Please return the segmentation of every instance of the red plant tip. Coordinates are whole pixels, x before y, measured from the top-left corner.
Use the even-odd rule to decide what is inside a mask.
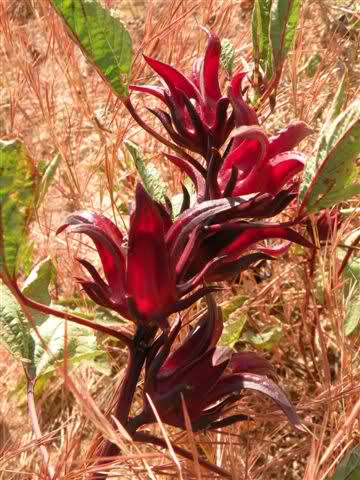
[[[254,263],[262,259],[271,259],[287,252],[291,243],[296,243],[308,248],[313,248],[313,244],[287,225],[277,224],[263,221],[264,217],[276,215],[295,197],[290,191],[283,191],[274,196],[269,194],[265,194],[253,196],[246,200],[242,198],[222,199],[205,201],[187,210],[179,216],[167,233],[166,240],[171,256],[176,265],[177,279],[177,285],[184,293],[189,291],[204,281],[211,282],[231,279]],[[286,244],[270,245],[262,243],[273,239],[285,240]],[[253,221],[245,221],[246,217]],[[254,219],[262,219],[255,223]]]
[[[276,377],[271,364],[266,360],[252,352],[233,353],[233,350],[215,347],[221,335],[223,326],[221,314],[213,299],[208,297],[208,311],[201,317],[180,346],[169,352],[178,330],[170,336],[168,344],[159,344],[152,353],[152,360],[147,364],[144,389],[144,399],[147,404],[146,395],[151,397],[163,423],[186,429],[181,404],[181,395],[183,396],[191,422],[194,431],[212,428],[224,414],[224,409],[237,401],[239,393],[246,389],[259,391],[272,399],[283,411],[295,428],[304,430],[293,406],[279,386],[273,381]],[[146,407],[148,422],[154,421],[149,404]],[[227,425],[233,422],[229,416]],[[240,418],[236,415],[235,422]]]
[[[301,154],[292,150],[313,131],[303,122],[293,122],[275,136],[269,137],[259,126],[259,121],[255,110],[243,98],[242,83],[247,74],[239,71],[230,79],[226,94],[222,96],[219,81],[221,46],[220,38],[214,32],[208,32],[208,42],[204,57],[195,60],[191,76],[188,77],[172,66],[149,57],[144,57],[147,63],[162,79],[164,87],[146,86],[130,86],[134,90],[150,94],[162,100],[168,108],[169,112],[158,109],[150,110],[159,120],[173,141],[182,149],[186,149],[203,156],[206,162],[205,168],[200,162],[186,154],[181,157],[170,155],[166,157],[192,179],[197,190],[199,202],[227,196],[240,196],[255,193],[279,193],[286,185],[293,186],[297,184],[295,176],[302,171],[306,158]],[[224,153],[220,155],[220,150],[231,134],[231,138]],[[214,170],[214,152],[217,152],[216,168]]]
[[[308,218],[306,222],[306,227],[309,234],[313,241],[316,242],[316,236],[320,242],[326,242],[333,235],[336,230],[342,223],[342,217],[337,207],[332,209],[327,209],[323,211],[315,217],[313,223]]]
[[[123,244],[123,234],[112,221],[102,215],[92,212],[77,212],[68,216],[58,230],[59,234],[66,229],[72,232],[84,234],[91,238],[99,255],[104,273],[104,279],[90,262],[80,258],[79,262],[89,275],[91,279],[81,278],[77,279],[86,293],[95,303],[117,311],[121,316],[145,325],[157,325],[165,331],[168,330],[167,317],[171,314],[189,307],[203,296],[216,289],[212,287],[204,287],[194,290],[201,284],[202,276],[198,277],[188,288],[184,289],[177,273],[177,266],[175,260],[171,255],[169,244],[166,240],[166,234],[172,227],[172,222],[165,208],[154,201],[139,183],[136,188],[136,198],[134,211],[131,215],[127,250]],[[189,244],[186,254],[193,256],[196,246]],[[193,290],[192,294],[187,296]]]
[[[219,81],[219,75],[221,48],[221,41],[214,32],[207,32],[209,37],[204,57],[196,59],[194,63],[191,76],[187,77],[174,67],[144,55],[144,59],[148,64],[160,77],[164,86],[160,87],[149,85],[140,86],[136,85],[130,85],[130,89],[155,96],[168,106],[169,114],[160,109],[150,110],[160,121],[173,141],[181,147],[200,154],[207,160],[212,148],[220,148],[226,141],[234,125],[234,114],[226,112],[231,101],[226,96],[222,96]],[[256,122],[257,123],[256,113],[252,110]]]
[[[219,174],[219,183],[224,192],[232,171],[235,166],[238,171],[238,177],[232,192],[233,196],[245,195],[258,192],[276,194],[287,184],[293,181],[294,177],[303,169],[306,159],[304,155],[291,150],[312,131],[302,122],[294,122],[275,136],[268,138],[265,132],[258,127],[242,127],[235,132],[231,147],[223,160],[223,164]]]

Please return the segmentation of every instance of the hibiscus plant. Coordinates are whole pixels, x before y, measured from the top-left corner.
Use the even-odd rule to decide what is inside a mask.
[[[309,164],[309,158],[299,150],[299,144],[313,131],[303,121],[294,121],[274,135],[268,135],[258,113],[259,106],[269,98],[270,92],[261,100],[250,102],[248,93],[254,79],[249,72],[240,71],[228,76],[225,88],[220,80],[222,46],[215,32],[206,32],[208,39],[204,55],[196,59],[190,75],[185,75],[173,66],[144,55],[144,60],[160,79],[150,85],[119,83],[100,61],[96,48],[90,49],[84,25],[94,29],[91,19],[93,3],[82,3],[89,10],[86,19],[77,10],[77,2],[55,0],[53,4],[87,57],[100,72],[138,124],[157,139],[164,150],[164,160],[178,169],[179,175],[190,178],[194,191],[192,198],[184,185],[180,211],[175,213],[169,198],[160,201],[152,197],[144,184],[138,182],[130,215],[128,232],[119,229],[113,220],[93,211],[76,211],[65,217],[56,234],[86,235],[93,242],[101,262],[103,274],[86,258],[77,259],[85,274],[75,279],[93,302],[114,312],[134,327],[107,326],[52,307],[30,298],[17,286],[16,277],[2,261],[2,278],[20,304],[34,312],[49,314],[89,327],[119,340],[126,346],[129,355],[123,382],[118,392],[113,415],[133,440],[167,446],[162,440],[145,432],[143,427],[158,421],[183,430],[188,428],[185,413],[194,432],[223,427],[252,418],[235,410],[239,399],[245,390],[254,390],[273,400],[299,435],[307,430],[279,382],[275,370],[269,361],[252,351],[242,351],[218,346],[223,329],[223,313],[217,302],[218,292],[242,272],[262,260],[271,261],[285,254],[293,243],[314,251],[316,239],[305,231],[309,214],[331,206],[344,199],[339,197],[337,187],[323,191],[318,171],[327,169],[338,153],[337,149],[349,131],[358,138],[358,116],[353,112],[341,125],[346,131],[336,143],[320,153],[315,167]],[[131,99],[140,95],[151,100],[149,110],[156,118],[158,129],[146,123]],[[99,463],[105,464],[107,458],[119,453],[119,447],[109,440],[104,440],[97,448]],[[134,394],[143,373],[142,406],[136,414],[133,409]],[[231,474],[200,458],[202,466],[229,479]],[[348,198],[359,190],[343,181]],[[176,446],[178,454],[193,458],[190,453]],[[109,18],[98,4],[97,14]],[[287,221],[279,221],[280,215],[286,211]],[[95,473],[93,479],[103,478],[105,474]],[[126,67],[118,64],[123,78]],[[356,153],[355,146],[351,152],[351,163]],[[73,10],[72,17],[68,10],[71,2]],[[280,71],[278,66],[276,77],[278,84]],[[78,16],[78,24],[74,20],[74,11]]]

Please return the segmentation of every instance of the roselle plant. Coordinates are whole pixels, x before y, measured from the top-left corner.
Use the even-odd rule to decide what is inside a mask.
[[[10,348],[15,337],[28,380],[30,412],[36,437],[41,438],[34,402],[33,388],[37,378],[36,341],[24,326],[30,324],[37,329],[52,316],[97,331],[121,341],[129,353],[121,388],[116,393],[113,415],[132,440],[167,447],[165,441],[144,431],[144,426],[158,422],[184,430],[190,428],[195,432],[228,426],[237,422],[255,420],[237,410],[238,400],[245,390],[255,390],[272,399],[297,431],[304,432],[305,428],[294,407],[278,383],[276,373],[270,362],[254,352],[239,351],[219,346],[223,330],[223,314],[217,303],[218,292],[230,281],[259,260],[273,260],[289,251],[293,243],[316,252],[314,245],[298,228],[309,224],[309,216],[343,201],[360,192],[353,163],[360,150],[359,107],[353,103],[341,114],[344,84],[340,87],[311,157],[292,150],[313,131],[303,121],[294,121],[275,135],[266,133],[257,109],[273,92],[278,83],[297,20],[284,18],[278,29],[274,17],[264,30],[258,23],[269,3],[256,0],[253,18],[254,72],[228,74],[226,89],[220,82],[222,44],[215,32],[208,32],[208,42],[204,55],[196,60],[191,74],[187,75],[157,59],[145,56],[145,61],[161,77],[162,85],[129,85],[132,53],[130,36],[123,25],[96,2],[79,0],[52,0],[52,5],[64,20],[72,36],[138,124],[166,147],[165,158],[193,181],[196,195],[193,200],[185,187],[180,212],[174,214],[171,201],[153,198],[144,178],[136,185],[135,200],[131,207],[128,232],[120,230],[114,221],[99,213],[88,211],[73,212],[65,218],[56,233],[88,236],[94,244],[102,265],[103,276],[88,259],[78,259],[85,275],[76,278],[81,288],[93,302],[121,317],[118,325],[106,325],[57,308],[49,299],[18,286],[18,263],[34,205],[44,198],[48,185],[18,144],[2,144],[4,181],[1,226],[1,276],[11,309],[19,303],[19,323],[14,322],[4,315],[2,321]],[[132,103],[128,88],[134,92],[155,96],[165,107],[149,109],[161,123],[159,131],[148,124]],[[119,454],[119,447],[107,439],[95,447],[97,460],[104,469],[108,457]],[[141,409],[135,413],[133,399],[142,373],[144,378]],[[230,473],[199,457],[199,463],[212,472],[231,479]],[[173,444],[174,451],[190,460],[193,454]],[[299,7],[289,0],[289,10],[295,17]],[[15,201],[10,187],[12,180],[19,195]],[[284,212],[289,216],[285,223],[278,216]],[[44,462],[49,465],[48,453],[43,449]],[[319,226],[330,216],[321,214]],[[94,479],[104,478],[105,474],[96,473]],[[262,82],[256,83],[262,67]],[[271,37],[258,38],[266,31]],[[272,11],[280,7],[273,1]],[[13,325],[20,326],[14,335]],[[49,467],[49,478],[55,472]],[[187,335],[179,334],[186,327]]]
[[[191,178],[195,186],[199,201],[224,197],[245,195],[253,193],[276,193],[298,173],[303,169],[306,157],[300,153],[291,150],[312,131],[304,122],[294,122],[276,135],[269,138],[264,129],[259,126],[259,119],[254,109],[244,101],[242,90],[242,84],[246,77],[246,72],[237,73],[230,79],[226,94],[222,97],[219,84],[219,73],[221,50],[220,39],[213,33],[209,33],[209,39],[204,58],[200,58],[195,61],[191,78],[187,78],[180,72],[171,66],[145,56],[146,61],[162,79],[165,87],[129,85],[131,90],[150,94],[160,99],[169,108],[169,113],[159,108],[150,110],[160,121],[175,144],[200,155],[204,158],[205,164],[187,154],[182,157],[168,154],[165,157],[178,167]],[[219,150],[229,138],[228,143],[222,154]]]

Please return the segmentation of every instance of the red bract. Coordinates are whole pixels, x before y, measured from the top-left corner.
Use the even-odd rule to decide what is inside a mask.
[[[261,241],[274,238],[288,240],[308,247],[312,245],[288,226],[263,222],[253,223],[245,222],[245,218],[260,219],[275,215],[285,207],[294,196],[290,191],[284,191],[274,196],[269,194],[257,195],[248,200],[237,198],[210,200],[187,210],[172,222],[164,207],[154,202],[139,184],[136,191],[136,208],[131,216],[127,252],[123,244],[123,235],[111,221],[101,215],[88,212],[81,212],[70,215],[57,232],[70,227],[71,232],[87,234],[94,242],[101,260],[106,279],[106,283],[93,266],[85,260],[79,260],[93,280],[78,279],[85,291],[95,302],[118,312],[125,317],[141,323],[154,322],[163,328],[167,326],[167,316],[188,307],[206,293],[214,291],[215,287],[201,287],[204,281],[218,281],[230,278],[261,258],[271,259],[284,252],[290,243],[276,248],[257,245]]]
[[[315,216],[313,226],[309,218],[306,220],[307,230],[314,242],[316,235],[320,242],[326,242],[333,235],[337,228],[341,225],[342,221],[341,215],[337,207],[333,209],[327,209],[322,212],[316,217]]]
[[[200,154],[207,159],[213,147],[218,149],[224,144],[235,124],[235,118],[239,117],[240,111],[228,114],[227,112],[231,99],[226,96],[222,96],[219,85],[219,71],[221,48],[220,39],[212,33],[209,36],[207,48],[204,57],[195,61],[191,78],[186,77],[176,69],[171,66],[149,57],[143,57],[150,66],[162,79],[164,87],[130,85],[132,90],[151,94],[163,101],[170,111],[170,115],[163,110],[159,109],[150,110],[161,122],[174,142],[183,147]],[[236,101],[241,102],[245,114],[241,120],[241,124],[251,124],[256,119],[256,115],[252,118],[248,111],[252,111],[242,99]]]
[[[70,215],[58,230],[58,234],[68,228],[70,232],[87,234],[93,241],[100,257],[106,280],[105,282],[94,267],[85,260],[78,260],[91,276],[92,280],[82,278],[78,279],[84,290],[95,303],[117,311],[121,315],[140,323],[154,323],[167,329],[167,316],[188,307],[206,293],[213,290],[210,286],[201,288],[187,298],[180,300],[185,293],[176,283],[176,265],[171,258],[165,239],[166,231],[172,223],[164,208],[154,202],[139,183],[136,190],[136,209],[131,216],[127,252],[123,242],[123,234],[107,217],[91,212],[80,212]]]
[[[170,114],[160,109],[151,110],[161,122],[174,142],[181,147],[203,156],[206,162],[205,166],[196,159],[187,154],[182,156],[167,155],[168,160],[172,162],[191,178],[197,191],[199,201],[224,197],[245,195],[253,193],[277,193],[304,168],[305,156],[291,150],[312,131],[302,122],[294,122],[275,136],[269,138],[263,129],[259,127],[259,120],[254,109],[246,103],[242,96],[242,83],[247,74],[242,72],[235,74],[229,83],[226,96],[221,96],[219,84],[219,71],[221,48],[220,39],[211,32],[204,58],[196,60],[191,78],[187,78],[175,68],[151,58],[144,58],[163,80],[165,87],[143,86],[130,86],[133,90],[151,94],[162,100],[169,107]],[[236,127],[223,154],[220,150]],[[232,109],[231,114],[226,113],[230,104]]]
[[[248,222],[244,219],[262,219],[273,216],[280,212],[295,196],[289,191],[283,191],[276,195],[264,194],[254,196],[248,200],[240,198],[230,198],[205,201],[194,207],[187,210],[179,216],[167,233],[166,240],[171,257],[176,262],[177,283],[180,290],[185,293],[194,288],[202,281],[219,281],[231,278],[260,259],[271,259],[285,252],[292,242],[308,247],[314,246],[287,225],[277,224],[266,222]],[[281,239],[289,241],[277,247],[268,247],[264,245],[259,245],[258,242],[269,239]]]
[[[306,158],[303,154],[291,150],[311,132],[304,122],[294,122],[275,136],[268,138],[264,130],[258,126],[244,126],[237,129],[234,133],[228,148],[223,156],[218,150],[213,149],[206,169],[200,171],[196,166],[196,160],[167,154],[167,158],[191,178],[197,192],[198,201],[233,196],[240,196],[258,193],[278,194],[285,185],[294,186],[294,176],[303,170]]]
[[[181,403],[182,394],[194,431],[227,425],[248,417],[240,415],[229,416],[218,420],[225,415],[224,411],[237,401],[239,393],[245,389],[256,390],[272,398],[283,411],[294,426],[300,430],[304,430],[293,406],[279,386],[274,381],[276,377],[271,363],[251,352],[235,353],[229,349],[220,348],[216,346],[223,329],[221,310],[217,308],[212,298],[208,297],[208,310],[200,319],[181,345],[170,353],[171,348],[181,326],[180,321],[174,326],[168,338],[162,337],[155,343],[147,363],[144,389],[146,405],[142,417],[145,424],[154,421],[153,413],[145,395],[150,396],[161,419],[164,423],[185,429],[185,423]]]
[[[278,193],[284,185],[303,169],[306,157],[299,153],[291,151],[297,144],[311,132],[304,122],[294,122],[274,137],[268,138],[264,130],[259,127],[242,127],[235,131],[229,152],[224,158],[218,177],[219,190],[223,193],[231,177],[233,169],[237,170],[237,179],[230,195],[237,196],[255,193]]]

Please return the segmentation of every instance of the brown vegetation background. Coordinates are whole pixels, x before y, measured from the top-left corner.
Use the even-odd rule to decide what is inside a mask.
[[[167,429],[167,435],[175,442],[190,449],[196,444],[198,453],[232,472],[235,480],[321,480],[330,479],[338,462],[360,441],[360,367],[359,336],[345,337],[343,326],[346,300],[337,273],[336,251],[359,222],[355,215],[349,215],[318,254],[314,278],[309,277],[309,253],[294,247],[283,259],[242,275],[241,281],[227,288],[221,300],[225,306],[234,295],[243,294],[249,299],[241,312],[255,331],[262,331],[280,321],[283,327],[284,336],[266,355],[276,367],[283,387],[295,404],[310,433],[300,434],[293,431],[273,405],[254,394],[248,394],[239,401],[235,410],[254,416],[255,421],[242,423],[213,433],[191,435]],[[54,232],[66,214],[77,209],[95,209],[126,223],[126,217],[118,214],[132,198],[137,174],[124,150],[123,139],[129,139],[141,144],[149,159],[157,165],[171,192],[178,193],[181,179],[178,172],[168,167],[162,156],[163,147],[139,129],[68,36],[59,20],[45,0],[0,0],[1,56],[0,137],[23,139],[35,162],[49,161],[59,151],[62,158],[59,172],[32,226],[35,262],[50,254],[59,272],[51,295],[56,299],[76,298],[83,311],[92,311],[73,278],[80,271],[74,257],[84,250],[89,256],[89,247],[78,242],[55,237]],[[343,74],[347,70],[347,102],[358,96],[360,83],[359,54],[359,31],[348,28],[356,16],[356,2],[307,0],[303,4],[301,19],[295,47],[286,64],[277,99],[276,112],[270,116],[266,106],[261,113],[264,125],[271,134],[294,119],[305,120],[317,132],[324,121],[327,109]],[[116,12],[127,26],[133,38],[135,54],[132,83],[146,83],[156,81],[142,59],[142,52],[189,72],[193,61],[204,49],[206,37],[200,27],[204,26],[231,40],[236,48],[236,68],[241,69],[251,60],[251,0],[109,0],[101,2]],[[90,468],[86,457],[96,433],[108,429],[100,412],[105,412],[122,377],[125,355],[120,346],[106,339],[99,339],[109,354],[110,369],[103,373],[85,362],[69,373],[60,368],[36,399],[43,434],[59,479],[69,480],[82,479]],[[21,366],[0,346],[0,479],[46,478],[31,430],[26,408]],[[114,479],[150,479],[145,463],[152,468],[153,478],[210,478],[208,473],[181,459],[178,468],[171,455],[153,447],[127,444],[124,456],[113,464]],[[160,128],[144,109],[143,98],[135,96],[137,107],[150,123]],[[304,152],[310,152],[317,134],[301,145]],[[317,65],[311,73],[311,61]]]

